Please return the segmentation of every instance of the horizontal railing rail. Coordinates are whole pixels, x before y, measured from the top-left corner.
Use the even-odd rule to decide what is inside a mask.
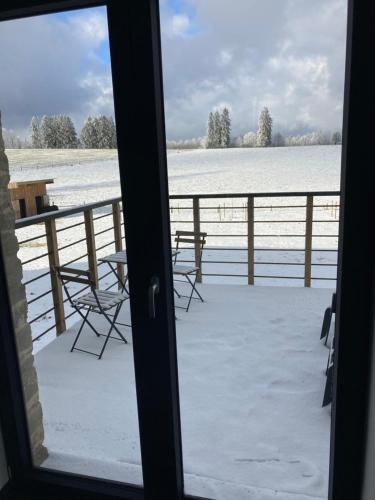
[[[294,192],[264,192],[228,193],[218,194],[214,193],[202,194],[171,195],[169,197],[171,200],[176,199],[217,199],[224,198],[222,199],[231,198],[235,199],[238,198],[268,198],[279,197],[283,198],[313,196],[318,197],[337,196],[341,195],[339,191],[298,191]]]
[[[234,279],[252,285],[268,280],[302,282],[305,287],[310,287],[314,281],[335,283],[336,275],[314,274],[313,269],[335,270],[338,232],[321,229],[338,223],[339,201],[325,200],[340,197],[340,191],[308,191],[302,192],[222,193],[170,195],[171,242],[176,228],[207,232],[207,244],[197,281],[217,279],[223,280]],[[17,220],[15,226],[23,256],[22,263],[25,272],[31,271],[31,275],[26,277],[24,283],[28,292],[29,321],[33,328],[44,321],[46,329],[36,331],[34,341],[53,331],[58,335],[67,329],[67,322],[76,312],[65,311],[66,298],[57,277],[51,270],[56,265],[85,264],[91,271],[97,284],[111,276],[111,271],[104,272],[98,259],[98,253],[103,255],[124,249],[124,224],[121,207],[121,196],[107,200],[59,210]],[[198,265],[200,257],[199,247],[181,247],[178,261]],[[122,278],[125,269],[120,264],[117,270]],[[325,242],[325,246],[312,244],[320,241]],[[115,281],[109,284],[108,289],[117,285]],[[78,289],[73,295],[81,293],[83,289]]]
[[[16,229],[18,229],[48,221],[49,220],[54,220],[62,218],[71,217],[69,216],[80,214],[86,210],[93,210],[99,208],[108,206],[112,204],[121,202],[121,197],[117,197],[115,198],[86,204],[69,208],[65,208],[54,211],[48,212],[38,215],[28,217],[16,220],[15,225]]]

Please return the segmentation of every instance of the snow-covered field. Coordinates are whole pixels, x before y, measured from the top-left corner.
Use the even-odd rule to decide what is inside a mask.
[[[224,294],[221,285],[200,285],[206,303],[194,302],[189,312],[177,311],[177,334],[185,487],[187,493],[219,500],[314,500],[327,498],[329,450],[330,408],[321,408],[325,379],[324,374],[328,351],[319,340],[323,310],[332,298],[329,290],[296,288],[232,286]],[[57,339],[36,355],[36,360],[45,427],[45,443],[51,455],[43,466],[138,484],[142,482],[131,334],[128,329],[123,330],[129,341],[128,345],[112,340],[108,345],[102,360],[77,352],[69,353],[76,327]],[[79,344],[84,349],[98,351],[102,343],[87,328]],[[127,304],[120,321],[129,322],[129,313]],[[104,331],[105,323],[99,318],[96,324]]]
[[[322,191],[339,189],[340,179],[341,146],[308,146],[302,147],[268,148],[242,148],[218,150],[171,150],[168,154],[169,188],[170,194],[261,192],[284,191]],[[48,188],[54,202],[60,206],[71,206],[98,201],[98,193],[100,199],[112,198],[120,195],[118,164],[114,151],[68,150],[40,150],[43,161],[38,159],[37,151],[33,154],[29,152],[34,150],[7,150],[11,172],[11,180],[28,180],[44,178],[55,178],[55,184]]]
[[[337,146],[315,146],[311,147],[173,151],[168,154],[170,194],[217,193],[338,190],[339,182],[341,147]],[[48,188],[52,202],[65,208],[120,196],[118,164],[115,151],[65,150],[8,150],[12,180],[28,180],[54,177],[55,183]],[[246,199],[207,200],[201,202],[201,221],[208,220],[212,223],[201,223],[201,230],[208,232],[207,245],[204,255],[203,272],[209,274],[224,274],[237,276],[204,276],[206,283],[247,284]],[[256,236],[255,251],[255,276],[283,276],[303,278],[304,251],[304,237],[304,222],[279,223],[263,222],[255,225]],[[304,205],[305,199],[268,198],[256,200],[255,220],[305,220],[305,208],[277,209],[272,207],[289,204]],[[312,277],[335,277],[337,238],[325,237],[313,238],[313,248],[317,250],[313,254],[313,264],[331,264],[313,267]],[[314,219],[327,221],[314,224],[313,233],[321,235],[337,234],[337,198],[322,198],[314,201],[325,206],[314,209]],[[192,207],[192,201],[172,200],[172,233],[177,229],[192,229],[192,225],[178,221],[192,220],[192,210],[184,210],[186,206]],[[46,253],[45,237],[20,246],[19,256],[23,262]],[[24,265],[24,281],[48,271],[48,259],[45,257]],[[83,225],[58,233],[59,246],[62,247],[84,237]],[[29,305],[29,319],[34,318],[53,306],[50,293]],[[85,241],[60,251],[60,263],[66,263],[86,253]],[[303,279],[255,278],[256,285],[303,286]],[[50,289],[49,276],[27,286],[28,299],[32,300]],[[49,312],[32,325],[34,337],[53,325],[53,313]],[[42,224],[16,231],[20,242],[45,232]],[[57,228],[62,229],[83,220],[81,215],[57,220]],[[111,231],[97,236],[96,243],[98,248],[114,239]],[[111,225],[111,217],[95,221],[96,232],[102,232]],[[336,282],[313,279],[312,285],[320,287],[334,287]],[[98,252],[98,257],[111,253],[115,246],[108,246]],[[110,206],[95,211],[96,217],[110,212]],[[40,348],[53,336],[53,332],[34,347]],[[178,256],[183,259],[192,259],[192,252]],[[78,260],[78,264],[86,266],[86,258]],[[107,266],[101,266],[100,273],[108,272]],[[101,284],[107,286],[111,283],[106,277]],[[216,206],[216,210],[204,209],[208,206]],[[230,263],[221,265],[222,260]]]
[[[68,165],[75,165],[84,163],[89,161],[108,160],[117,160],[117,150],[99,149],[76,149],[72,150],[62,149],[7,149],[6,154],[13,169],[16,168],[24,170],[30,167],[36,169]]]

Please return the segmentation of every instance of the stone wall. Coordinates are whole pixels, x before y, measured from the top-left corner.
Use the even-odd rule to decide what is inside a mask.
[[[27,414],[32,451],[35,465],[40,465],[47,456],[47,449],[43,446],[44,434],[42,412],[39,396],[38,381],[32,351],[32,342],[31,329],[27,322],[27,307],[25,289],[21,282],[22,278],[22,266],[17,256],[18,246],[14,226],[15,218],[8,191],[9,173],[9,166],[7,157],[4,150],[4,145],[2,136],[1,117],[0,112],[0,239],[7,272],[8,288],[13,311],[13,319],[23,384],[24,396]]]

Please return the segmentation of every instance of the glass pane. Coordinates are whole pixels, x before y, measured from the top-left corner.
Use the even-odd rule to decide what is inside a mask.
[[[113,103],[106,9],[101,7],[0,23],[0,89],[3,127],[0,154],[1,203],[0,208],[1,234],[12,301],[34,463],[42,467],[142,485],[142,475],[128,288],[126,281],[126,254],[104,260],[100,259],[125,249]]]
[[[229,2],[183,0],[162,2],[161,13],[172,245],[178,247],[174,276],[184,469],[186,493],[216,499],[327,498],[329,469],[330,411],[334,312],[330,306],[336,288],[342,117],[346,29],[346,1],[243,1]],[[329,335],[321,339],[323,316]]]

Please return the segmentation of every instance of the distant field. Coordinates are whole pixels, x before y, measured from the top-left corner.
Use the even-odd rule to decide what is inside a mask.
[[[9,160],[10,166],[14,168],[19,167],[42,167],[76,164],[93,161],[104,160],[117,160],[117,150],[113,149],[7,149],[6,152]]]

